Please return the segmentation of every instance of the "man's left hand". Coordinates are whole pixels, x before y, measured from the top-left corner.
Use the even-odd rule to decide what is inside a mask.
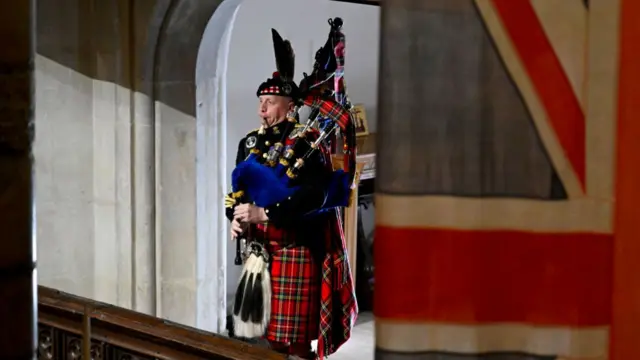
[[[251,204],[242,204],[235,207],[234,214],[234,218],[241,222],[254,224],[267,222],[269,220],[264,209]]]

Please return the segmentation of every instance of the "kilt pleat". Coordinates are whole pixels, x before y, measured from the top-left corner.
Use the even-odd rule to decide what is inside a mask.
[[[320,283],[321,279],[319,266],[314,260],[309,249],[303,246],[285,247],[280,247],[277,242],[271,241],[267,247],[272,259],[270,268],[272,289],[271,318],[267,328],[266,336],[268,340],[283,343],[305,343],[317,339],[319,326],[320,304]]]

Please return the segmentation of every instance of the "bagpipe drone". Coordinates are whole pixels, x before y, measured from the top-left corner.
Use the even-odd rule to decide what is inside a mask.
[[[303,216],[315,216],[322,212],[348,205],[355,177],[356,149],[356,133],[351,106],[347,96],[344,75],[345,49],[345,37],[341,30],[343,22],[340,18],[328,19],[330,29],[327,41],[316,53],[314,66],[310,75],[305,73],[298,87],[293,83],[295,64],[295,56],[289,40],[285,40],[272,28],[272,34],[277,71],[274,75],[286,81],[284,92],[291,95],[295,102],[295,110],[288,115],[288,126],[295,126],[302,105],[311,108],[310,116],[302,128],[291,132],[286,146],[284,141],[273,144],[262,160],[257,152],[253,152],[232,171],[232,184],[233,194],[241,194],[243,201],[265,208],[283,201],[299,190],[300,185],[293,185],[306,161],[323,149],[335,148],[337,135],[343,139],[343,169],[333,170],[326,183],[324,204],[319,209]],[[235,336],[249,338],[263,335],[270,316],[270,286],[268,266],[269,255],[263,245],[256,242],[247,243],[242,239],[236,239],[236,265],[244,264],[234,303],[233,314]],[[310,138],[312,132],[319,135]]]

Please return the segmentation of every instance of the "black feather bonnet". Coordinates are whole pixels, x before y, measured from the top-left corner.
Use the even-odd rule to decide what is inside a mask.
[[[298,87],[294,81],[295,61],[295,55],[291,44],[288,40],[284,40],[276,30],[272,28],[272,35],[277,71],[273,73],[272,78],[268,79],[259,86],[257,90],[257,96],[266,95],[274,95],[291,97],[296,103],[300,101],[300,92]]]

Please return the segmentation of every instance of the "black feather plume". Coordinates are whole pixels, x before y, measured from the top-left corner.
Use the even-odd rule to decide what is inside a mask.
[[[255,281],[256,285],[253,290],[253,294],[249,295],[253,297],[252,303],[254,304],[254,308],[252,309],[251,316],[251,322],[259,324],[262,320],[264,311],[264,301],[262,285],[262,274],[258,273]]]
[[[248,273],[244,273],[239,284],[237,288],[237,289],[234,303],[233,314],[239,317],[243,299],[242,297],[246,286]]]
[[[246,287],[243,294],[243,299],[242,306],[240,312],[240,317],[243,322],[248,322],[250,318],[252,309],[256,305],[253,303],[254,297],[250,295],[252,295],[255,290],[254,287],[258,285],[254,282],[254,274],[250,272],[247,282]]]
[[[272,28],[272,34],[274,49],[277,70],[282,78],[291,81],[294,79],[295,73],[295,54],[291,44],[288,40],[284,40],[276,30]]]

